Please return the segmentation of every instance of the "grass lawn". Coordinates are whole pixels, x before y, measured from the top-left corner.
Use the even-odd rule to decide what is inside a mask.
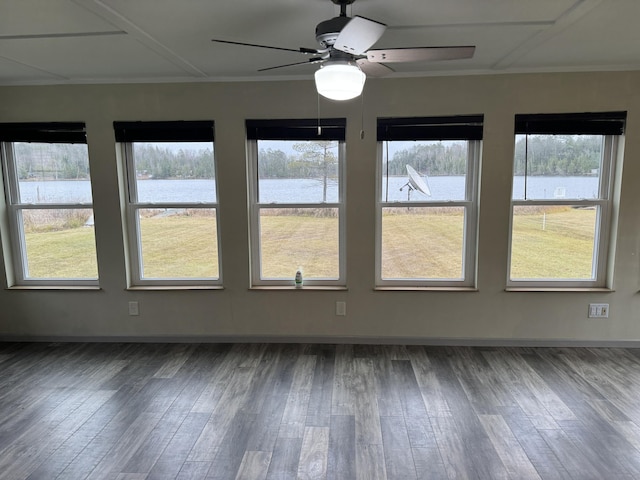
[[[533,211],[517,210],[513,228],[512,278],[591,278],[596,211],[587,209],[557,208]],[[463,217],[460,208],[442,209],[437,215],[413,208],[405,213],[400,209],[391,209],[383,215],[382,268],[384,278],[460,278],[462,270],[462,245]],[[215,216],[175,216],[141,218],[142,248],[146,278],[215,277],[219,274]],[[338,220],[334,217],[263,215],[261,221],[263,276],[274,278],[293,278],[297,266],[303,266],[306,277],[336,277],[338,273],[337,257],[338,245]],[[35,278],[95,278],[97,273],[93,227],[79,227],[50,232],[26,233],[30,277]]]
[[[339,240],[339,226],[337,217],[319,217],[284,215],[262,215],[260,219],[260,228],[262,268],[262,278],[289,278],[293,279],[297,268],[302,267],[305,278],[339,278],[338,260]]]
[[[575,279],[591,279],[594,250],[594,238],[597,218],[596,209],[576,209],[568,207],[547,207],[538,211],[527,211],[527,207],[515,208],[512,239],[511,279],[537,279],[552,278]]]
[[[464,215],[463,209],[458,207],[434,209],[433,208],[394,208],[384,209],[382,220],[382,263],[381,268],[382,278],[388,279],[401,278],[462,279]]]
[[[191,216],[173,215],[175,216],[142,218],[140,222],[142,251],[145,278],[218,278],[219,275],[216,220],[215,216],[203,216],[197,215]]]
[[[25,240],[27,253],[29,278],[76,278],[81,279],[98,277],[94,231],[93,227],[86,227],[82,226],[58,231],[31,233],[25,234]]]

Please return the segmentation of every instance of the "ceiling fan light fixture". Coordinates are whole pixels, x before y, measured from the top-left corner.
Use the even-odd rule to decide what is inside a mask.
[[[329,61],[324,64],[315,73],[315,82],[318,93],[326,98],[339,101],[349,100],[358,97],[362,92],[366,78],[366,76],[354,61],[340,61]]]

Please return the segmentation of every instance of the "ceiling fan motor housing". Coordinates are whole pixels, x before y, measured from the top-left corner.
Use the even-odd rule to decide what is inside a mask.
[[[316,39],[323,48],[328,48],[333,46],[339,34],[346,25],[351,19],[350,17],[342,16],[338,16],[322,22],[316,26]]]

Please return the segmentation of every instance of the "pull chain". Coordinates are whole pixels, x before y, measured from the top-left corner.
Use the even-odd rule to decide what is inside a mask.
[[[318,136],[322,136],[322,130],[320,122],[320,95],[321,94],[317,93],[317,132]]]

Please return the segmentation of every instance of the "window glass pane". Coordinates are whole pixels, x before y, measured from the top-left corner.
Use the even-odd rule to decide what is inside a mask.
[[[515,166],[513,189],[513,199],[592,199],[599,198],[600,175],[603,156],[604,136],[597,135],[516,135]]]
[[[465,212],[463,207],[435,207],[429,208],[417,207],[391,207],[382,209],[382,244],[381,277],[385,279],[463,279],[464,246],[463,244]]]
[[[592,280],[596,269],[594,264],[598,207],[582,208],[567,206],[514,206],[512,234],[511,269],[510,275],[512,279]]]
[[[193,203],[204,202],[215,203],[217,196],[216,190],[213,146],[211,142],[135,142],[133,146],[135,165],[136,185],[138,193],[138,201],[145,203]]]
[[[258,203],[337,203],[339,199],[338,191],[339,173],[339,141],[292,141],[258,140]]]
[[[98,275],[97,269],[95,239],[93,224],[93,214],[91,209],[29,209],[19,211],[19,218],[23,227],[27,261],[25,278],[38,279],[96,279]]]
[[[417,202],[436,201],[457,201],[466,199],[466,183],[468,151],[468,141],[387,141],[382,143],[383,152],[382,175],[382,202],[400,202],[413,201]]]
[[[338,208],[320,208],[284,209],[261,209],[259,222],[261,265],[261,279],[293,279],[298,266],[302,268],[304,279],[339,279],[339,229]]]
[[[140,242],[141,246],[143,278],[200,278],[215,279],[219,277],[217,242],[217,227],[216,210],[211,208],[184,209],[180,208],[161,209],[141,209],[137,211],[140,230]]]
[[[58,204],[71,203],[86,203],[90,204],[92,201],[87,144],[52,144],[15,142],[14,148],[15,165],[19,183],[18,203],[54,203]]]

